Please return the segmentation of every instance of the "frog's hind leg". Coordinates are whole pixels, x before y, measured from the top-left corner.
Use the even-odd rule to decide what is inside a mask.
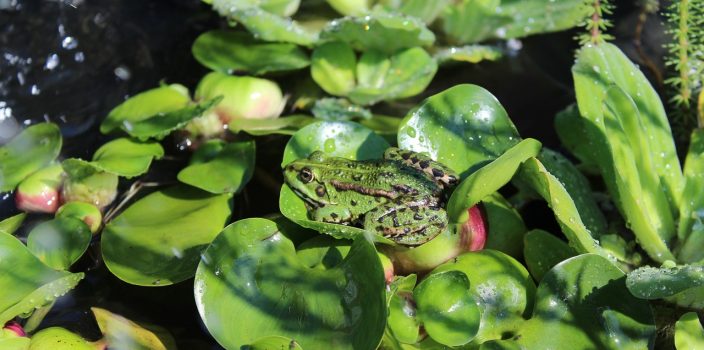
[[[423,203],[395,203],[391,202],[379,206],[366,213],[364,217],[363,224],[364,229],[381,235],[399,244],[413,246],[423,244],[441,233],[447,226],[448,221],[446,211],[438,207],[430,207]]]
[[[386,150],[384,154],[384,159],[395,160],[402,162],[405,165],[422,171],[432,179],[441,185],[445,188],[449,188],[455,186],[458,182],[458,177],[456,173],[448,167],[423,154],[393,147]]]

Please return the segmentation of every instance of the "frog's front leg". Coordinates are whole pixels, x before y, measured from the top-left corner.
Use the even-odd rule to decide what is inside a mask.
[[[316,221],[326,222],[331,223],[348,223],[352,221],[352,214],[349,209],[345,206],[341,205],[329,205],[315,209],[312,214],[312,219]]]
[[[380,205],[365,214],[363,223],[363,227],[367,230],[377,233],[399,244],[413,246],[423,244],[438,235],[447,227],[448,221],[447,214],[445,210],[439,207],[433,206],[429,206],[423,200],[400,203],[393,202]]]

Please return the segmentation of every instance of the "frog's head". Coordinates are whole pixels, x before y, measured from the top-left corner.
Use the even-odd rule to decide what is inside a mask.
[[[320,207],[329,203],[329,197],[322,174],[322,164],[326,158],[323,152],[319,151],[315,151],[307,158],[294,161],[285,166],[284,171],[284,179],[287,185],[301,198],[309,204],[315,207]]]

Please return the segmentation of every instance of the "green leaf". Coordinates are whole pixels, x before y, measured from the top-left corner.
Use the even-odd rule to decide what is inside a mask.
[[[556,114],[554,122],[556,131],[561,144],[573,155],[580,160],[583,170],[593,171],[598,169],[595,159],[594,144],[594,140],[591,140],[587,131],[584,120],[580,115],[576,104],[572,104]]]
[[[389,145],[384,139],[365,127],[353,122],[342,121],[338,122],[321,121],[309,125],[301,129],[292,136],[285,148],[282,163],[282,167],[295,160],[307,157],[313,152],[317,150],[323,151],[329,156],[343,157],[355,160],[360,160],[380,158]]]
[[[594,143],[595,160],[599,165],[610,192],[618,200],[621,193],[616,194],[614,167],[618,168],[609,157],[609,144],[603,140],[604,116],[605,110],[603,104],[607,92],[614,84],[632,99],[639,113],[638,120],[630,123],[640,122],[640,130],[634,127],[628,127],[628,139],[635,145],[639,145],[633,137],[638,133],[641,138],[647,135],[646,148],[630,150],[643,154],[637,159],[648,158],[652,161],[652,166],[660,181],[657,189],[647,188],[648,191],[664,191],[674,215],[681,204],[681,192],[684,181],[667,117],[663,106],[658,94],[640,70],[613,44],[601,44],[583,47],[579,52],[577,60],[572,68],[579,111],[586,122],[585,127]]]
[[[582,0],[564,0],[560,1],[542,0],[488,0],[484,1],[466,0],[460,0],[449,6],[442,15],[442,29],[452,40],[461,43],[474,43],[490,39],[502,39],[517,38],[539,33],[553,32],[568,29],[578,25],[590,14],[589,9]]]
[[[190,101],[187,88],[178,84],[164,85],[145,91],[130,98],[111,110],[106,118],[102,123],[100,127],[100,131],[105,134],[110,133],[124,126],[124,124],[133,125],[142,121],[160,114],[165,114],[186,108]]]
[[[358,119],[371,119],[372,115],[371,111],[363,107],[350,103],[347,99],[331,98],[323,98],[315,101],[311,111],[316,118],[331,121],[349,120]]]
[[[21,337],[12,335],[5,337],[0,333],[0,348],[7,350],[29,350],[30,340],[28,337]]]
[[[164,350],[176,347],[173,339],[167,331],[160,329],[162,334],[166,335],[159,336],[148,329],[121,316],[100,308],[94,307],[90,307],[107,344],[110,349],[123,350]]]
[[[436,0],[432,1],[422,0],[406,0],[402,1],[389,1],[383,2],[383,5],[387,7],[390,12],[395,12],[418,18],[428,25],[432,23],[446,8],[451,1],[452,0]]]
[[[338,12],[342,14],[347,16],[352,15],[357,16],[366,14],[369,10],[370,2],[369,0],[325,0],[329,5]]]
[[[628,274],[626,284],[631,293],[635,296],[642,299],[659,299],[669,297],[692,288],[699,287],[704,285],[704,266],[698,265],[681,265],[673,267],[665,267],[657,268],[646,266],[637,269]]]
[[[475,85],[460,84],[426,99],[406,116],[401,123],[398,133],[398,144],[400,148],[427,153],[434,159],[448,166],[465,177],[488,161],[495,159],[521,140],[518,132],[501,105],[495,97],[485,89]]]
[[[243,25],[255,38],[267,41],[278,42],[285,42],[310,47],[318,41],[318,33],[308,29],[297,22],[288,18],[267,11],[258,7],[251,7],[245,8],[239,7],[232,7],[229,0],[213,0],[213,8],[222,15],[233,19]]]
[[[344,96],[348,94],[355,86],[355,77],[356,57],[354,52],[350,46],[341,42],[330,42],[316,47],[311,56],[311,76],[320,87],[327,92],[333,95]]]
[[[485,249],[481,251],[465,253],[436,268],[430,275],[447,271],[459,271],[465,273],[470,282],[469,289],[481,310],[481,321],[478,333],[470,345],[477,345],[492,339],[502,339],[506,334],[510,334],[520,327],[526,317],[530,314],[535,295],[535,285],[528,272],[519,262],[507,255],[497,251]],[[462,329],[465,325],[459,324],[454,327]],[[442,299],[437,296],[443,294],[435,294],[435,298]]]
[[[303,350],[303,348],[294,340],[285,337],[277,336],[268,336],[255,341],[251,344],[243,346],[241,350],[272,350],[276,349],[297,350]]]
[[[645,301],[634,298],[625,287],[625,275],[608,260],[593,254],[585,254],[567,260],[557,265],[545,275],[537,291],[533,315],[510,340],[497,341],[491,349],[561,349],[568,343],[570,349],[644,349],[653,346],[656,328],[649,304]]]
[[[421,46],[431,46],[435,40],[435,35],[427,28],[423,22],[413,17],[409,17],[397,14],[377,12],[363,17],[346,17],[332,21],[321,31],[320,36],[321,41],[341,41],[346,43],[356,50],[361,51],[375,50],[391,54],[403,49]]]
[[[339,265],[325,270],[308,268],[298,260],[294,246],[279,230],[275,223],[265,219],[254,218],[238,221],[226,228],[207,249],[199,265],[194,284],[196,301],[201,317],[209,331],[222,346],[234,350],[268,336],[280,336],[293,339],[304,349],[374,349],[382,337],[386,316],[385,284],[383,270],[373,245],[363,239],[355,240],[349,253]]]
[[[41,223],[32,229],[27,238],[27,248],[38,258],[47,265],[58,270],[66,270],[82,256],[89,246],[92,236],[89,228],[85,223],[78,219],[65,217],[57,217],[55,219]]]
[[[606,251],[600,247],[584,224],[578,209],[569,193],[559,179],[552,174],[537,158],[531,158],[524,163],[516,177],[520,181],[524,183],[540,195],[548,204],[552,209],[559,224],[568,241],[569,245],[579,253],[589,252],[590,253],[596,253],[611,260],[615,259]]]
[[[13,190],[21,181],[33,173],[50,164],[59,154],[62,144],[62,139],[60,130],[54,123],[39,123],[25,129],[7,143],[0,148],[0,192],[5,192]]]
[[[536,281],[540,281],[547,272],[559,263],[578,254],[570,247],[557,237],[543,230],[535,229],[528,232],[524,237],[524,258],[528,269]]]
[[[197,61],[206,67],[222,73],[243,72],[259,75],[270,72],[294,70],[306,67],[310,63],[306,52],[294,44],[280,43],[269,43],[260,41],[245,33],[221,30],[213,30],[202,34],[193,42],[192,52]]]
[[[128,122],[123,122],[120,127],[124,131],[131,136],[140,140],[144,140],[152,138],[161,139],[173,131],[184,127],[192,120],[198,117],[222,101],[222,95],[193,105],[190,105],[178,110],[166,113],[161,113],[134,123]]]
[[[3,324],[15,317],[31,312],[35,309],[49,304],[76,286],[83,277],[83,273],[71,273],[64,271],[57,271],[44,264],[37,258],[16,238],[10,235],[0,235],[0,288],[3,292],[0,296],[0,323]]]
[[[466,45],[464,46],[445,48],[436,51],[433,57],[440,63],[444,63],[453,61],[458,62],[478,63],[482,61],[496,61],[503,57],[503,53],[501,49],[495,46],[481,45]]]
[[[119,278],[128,283],[144,286],[162,286],[180,282],[193,276],[202,251],[225,225],[230,215],[230,194],[214,195],[188,186],[176,186],[152,193],[134,203],[104,227],[101,241],[103,257],[109,270]]]
[[[9,234],[13,234],[21,225],[26,217],[27,213],[21,213],[10,217],[8,217],[0,221],[0,231]]]
[[[704,196],[700,195],[704,192],[704,142],[704,129],[695,129],[692,133],[690,140],[690,144],[684,167],[685,185],[682,195],[682,203],[680,207],[680,212],[677,237],[678,237],[680,244],[677,254],[679,261],[687,263],[694,262],[704,259],[704,250],[702,250],[704,235]]]
[[[153,159],[158,159],[164,156],[164,151],[160,144],[155,142],[141,142],[127,138],[120,138],[109,142],[100,147],[94,154],[92,163],[102,170],[111,173],[126,177],[132,177],[140,175],[148,171],[150,165]]]
[[[423,324],[425,330],[432,339],[442,344],[452,346],[458,346],[466,344],[476,336],[479,330],[481,315],[480,309],[470,291],[470,282],[466,274],[460,271],[449,271],[434,273],[425,278],[414,290],[413,295],[417,306],[418,318]],[[437,297],[442,294],[442,298]]]
[[[89,342],[80,336],[65,329],[60,327],[52,327],[43,329],[32,336],[30,341],[29,350],[43,350],[47,349],[58,350],[95,350],[97,346]]]
[[[687,312],[681,316],[675,325],[675,334],[674,336],[676,349],[680,350],[697,349],[704,348],[704,330],[696,312]]]
[[[227,143],[221,140],[211,140],[203,144],[192,156],[190,165],[180,171],[177,176],[179,181],[215,194],[226,193],[237,193],[248,183],[252,176],[255,164],[255,141],[244,141]]]
[[[500,251],[519,260],[523,254],[523,237],[527,230],[520,214],[500,193],[496,192],[482,199],[481,206],[485,215],[486,225],[488,229],[486,234],[487,238],[484,249],[491,249]]]
[[[255,8],[260,8],[266,12],[282,16],[291,16],[297,11],[300,4],[300,0],[204,0],[205,3],[212,4],[215,9],[219,11],[228,10],[239,10]]]
[[[396,340],[402,343],[409,344],[415,343],[419,337],[420,326],[416,314],[416,306],[412,296],[412,292],[417,280],[415,273],[405,277],[396,277],[390,286],[389,291],[387,291],[388,303],[387,332],[390,332]]]
[[[94,163],[75,158],[70,158],[62,161],[62,166],[66,174],[68,175],[64,182],[62,190],[62,200],[67,202],[72,201],[79,201],[92,204],[101,209],[112,203],[117,194],[118,176],[114,174],[103,171]]]
[[[461,182],[459,186],[454,190],[447,205],[448,216],[453,223],[462,223],[468,220],[468,216],[467,209],[480,202],[482,199],[495,192],[509,182],[518,169],[520,165],[528,159],[536,156],[540,150],[541,146],[540,142],[534,139],[525,139],[509,149],[503,154],[488,164],[482,167],[474,172]]]
[[[292,135],[299,130],[307,125],[316,121],[314,118],[303,115],[294,115],[290,116],[271,119],[238,119],[231,121],[228,125],[230,130],[234,132],[243,131],[251,135],[256,136],[275,134]]]

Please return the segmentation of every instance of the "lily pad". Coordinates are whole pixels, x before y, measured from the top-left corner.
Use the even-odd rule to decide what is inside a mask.
[[[303,348],[294,340],[285,337],[275,336],[270,336],[259,339],[255,341],[251,344],[243,346],[241,350],[272,350],[276,349],[297,350],[303,350]]]
[[[23,315],[33,311],[38,308],[49,304],[75,287],[83,277],[83,273],[72,273],[53,269],[43,263],[37,258],[14,236],[2,234],[0,238],[0,288],[3,292],[0,297],[0,325],[19,315]]]
[[[246,33],[220,30],[213,30],[202,34],[193,42],[192,51],[195,58],[203,65],[212,70],[224,73],[243,72],[259,75],[270,72],[294,70],[306,67],[310,63],[307,54],[303,50],[294,44],[282,43],[269,43],[257,40]]]
[[[305,126],[316,121],[314,118],[303,115],[293,115],[272,119],[239,119],[232,121],[228,124],[230,130],[234,132],[243,131],[251,135],[256,136],[275,134],[292,135]]]
[[[676,323],[675,328],[675,343],[676,349],[681,350],[704,348],[704,330],[696,312],[688,312],[683,315],[680,318]]]
[[[101,308],[93,307],[91,309],[99,327],[104,336],[105,341],[110,349],[123,350],[163,350],[175,348],[175,343],[173,339],[170,335],[161,337],[149,330],[121,316]],[[162,330],[162,334],[167,331]]]
[[[109,270],[119,278],[128,283],[145,286],[161,286],[180,282],[193,276],[202,251],[226,224],[230,214],[230,194],[215,195],[187,186],[176,186],[152,193],[134,203],[104,227],[101,240],[103,257]]]
[[[255,141],[246,141],[226,143],[220,140],[212,140],[203,144],[192,156],[190,165],[180,171],[177,176],[179,181],[215,194],[226,193],[238,193],[251,179],[255,163]]]
[[[332,21],[321,31],[320,36],[321,41],[341,41],[346,43],[356,50],[361,51],[375,50],[389,54],[392,54],[402,49],[423,46],[431,46],[435,40],[435,35],[428,29],[424,23],[416,18],[390,13],[377,12],[363,17],[346,17]]]
[[[48,165],[58,157],[62,144],[62,139],[60,130],[55,124],[49,123],[41,123],[29,127],[21,132],[6,144],[0,147],[0,192],[11,191],[26,177]]]
[[[501,339],[506,335],[518,329],[524,321],[524,317],[528,316],[531,312],[535,294],[535,285],[528,272],[519,262],[507,255],[497,251],[485,249],[481,251],[465,253],[433,270],[431,275],[448,271],[460,271],[468,277],[470,283],[469,289],[481,310],[481,319],[480,328],[476,337],[470,344],[478,344],[493,339]],[[466,326],[456,323],[453,327],[461,329]]]
[[[160,144],[155,142],[141,142],[127,138],[120,138],[109,142],[100,147],[94,154],[92,163],[102,170],[111,173],[126,177],[132,177],[140,175],[148,171],[150,165],[153,159],[158,159],[164,156],[164,151]]]
[[[27,238],[27,248],[45,264],[57,270],[66,270],[81,257],[88,247],[92,237],[89,227],[82,221],[76,218],[62,217],[58,217],[52,220],[44,222],[32,229]]]
[[[26,213],[22,213],[3,219],[0,223],[0,231],[8,234],[12,234],[20,227],[27,215]]]
[[[267,336],[280,336],[295,340],[303,349],[374,349],[382,337],[386,316],[385,284],[382,267],[373,245],[363,239],[355,240],[349,253],[339,265],[325,270],[307,268],[298,260],[294,246],[279,230],[274,222],[264,219],[255,218],[241,220],[227,227],[215,240],[204,254],[195,278],[195,295],[200,314],[207,328],[219,343],[226,348],[237,349]]]
[[[401,148],[429,154],[432,158],[448,166],[465,177],[485,163],[498,157],[511,147],[520,141],[520,136],[504,109],[495,97],[482,87],[469,84],[460,84],[426,99],[402,120],[398,133],[398,144]]]
[[[494,342],[489,349],[561,349],[568,343],[570,349],[636,349],[651,348],[654,341],[656,329],[652,313],[648,301],[637,299],[630,294],[625,285],[625,275],[607,259],[594,254],[585,254],[567,260],[557,265],[545,275],[537,291],[533,316],[523,324],[511,339]]]
[[[569,258],[577,255],[577,253],[563,241],[557,237],[543,230],[535,229],[528,232],[524,238],[524,255],[527,268],[536,281],[540,281],[547,272],[559,263]]]
[[[466,344],[476,336],[479,330],[481,315],[480,309],[470,291],[470,281],[465,273],[455,270],[451,270],[443,272],[434,273],[425,278],[414,290],[413,295],[418,309],[418,318],[422,323],[426,331],[431,338],[441,344],[452,346],[458,346]],[[442,294],[442,298],[437,297]]]

